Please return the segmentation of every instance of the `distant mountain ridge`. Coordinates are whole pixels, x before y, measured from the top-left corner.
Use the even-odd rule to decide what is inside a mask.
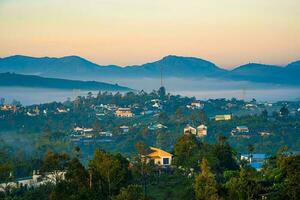
[[[187,57],[171,55],[164,57],[157,61],[144,64],[122,67],[115,65],[109,65],[105,66],[96,64],[78,56],[69,56],[58,58],[45,57],[39,58],[17,55],[0,59],[0,72],[12,72],[22,74],[30,74],[48,77],[87,80],[97,80],[103,78],[140,78],[144,77],[159,78],[162,69],[164,77],[195,78],[210,78],[258,82],[293,85],[300,85],[299,74],[300,76],[300,61],[293,62],[284,67],[274,65],[270,65],[251,63],[240,66],[232,70],[223,69],[209,61],[194,57]]]
[[[29,87],[47,88],[66,89],[75,89],[90,90],[113,91],[131,91],[132,89],[125,87],[101,82],[91,81],[83,81],[71,80],[52,78],[46,78],[34,75],[24,75],[12,73],[6,72],[8,73],[0,73],[0,86],[6,86]]]

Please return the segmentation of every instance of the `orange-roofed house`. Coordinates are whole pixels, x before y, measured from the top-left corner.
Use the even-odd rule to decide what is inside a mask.
[[[173,155],[165,151],[158,148],[150,147],[150,149],[141,156],[147,159],[147,161],[151,160],[154,161],[154,164],[162,166],[167,166],[171,165],[172,161],[172,157]]]

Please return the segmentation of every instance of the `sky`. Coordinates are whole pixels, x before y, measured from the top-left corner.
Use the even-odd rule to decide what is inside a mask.
[[[140,64],[157,60],[166,55],[194,56],[209,60],[224,68],[229,68],[251,62],[284,65],[292,61],[300,60],[300,0],[294,0],[156,0],[0,0],[0,57],[4,57],[17,54],[41,57],[45,56],[60,57],[68,55],[78,55],[99,64],[117,64],[123,66],[135,64]]]

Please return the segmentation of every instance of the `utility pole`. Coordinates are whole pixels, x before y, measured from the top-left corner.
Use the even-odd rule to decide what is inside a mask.
[[[163,86],[163,76],[162,78],[163,75],[162,70],[162,66],[160,66],[160,84],[162,88]]]

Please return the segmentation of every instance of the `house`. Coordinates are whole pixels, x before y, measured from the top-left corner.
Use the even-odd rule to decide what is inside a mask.
[[[159,123],[154,125],[149,125],[148,128],[150,130],[167,129],[168,127],[162,124]]]
[[[99,132],[100,137],[101,136],[108,137],[112,137],[113,135],[111,132],[107,131],[102,131],[104,132]]]
[[[153,99],[151,100],[152,104],[152,107],[158,109],[162,109],[161,102],[159,99]]]
[[[226,121],[231,120],[232,116],[229,114],[225,114],[227,115],[216,115],[215,117],[215,121]]]
[[[239,134],[248,134],[249,132],[249,128],[246,126],[237,126],[236,128],[231,131],[231,135],[233,136]]]
[[[69,109],[67,110],[63,108],[57,108],[58,113],[66,113],[70,110]]]
[[[249,162],[249,163],[251,166],[252,167],[258,171],[260,171],[261,170],[263,165],[265,161],[268,157],[266,154],[262,154],[261,153],[257,154],[242,154],[241,156],[241,160],[245,160],[245,161]]]
[[[130,108],[119,108],[115,111],[115,115],[118,117],[133,117],[133,114]]]
[[[249,132],[249,128],[246,126],[237,126],[236,128],[237,132],[244,133],[248,133]]]
[[[61,171],[49,172],[42,175],[37,171],[37,173],[34,169],[32,176],[20,178],[10,182],[4,183],[0,183],[0,192],[2,192],[6,190],[7,189],[18,188],[22,187],[35,188],[48,183],[56,184],[57,180],[64,180],[65,178],[65,171]]]
[[[258,133],[260,134],[258,135],[263,136],[268,136],[272,133],[264,131],[263,131]]]
[[[158,148],[151,147],[141,155],[146,161],[146,162],[153,161],[154,163],[155,164],[161,166],[167,166],[171,165],[172,161],[172,157],[173,155],[165,151]]]
[[[126,126],[122,125],[124,126],[120,126],[120,130],[121,129],[123,134],[125,134],[129,132],[129,128],[130,127]]]
[[[198,126],[197,129],[197,134],[199,137],[203,137],[207,135],[207,126],[206,126],[202,124]]]
[[[202,109],[204,106],[205,105],[200,103],[202,102],[196,101],[198,102],[193,102],[189,105],[186,107],[193,109]]]
[[[197,131],[196,128],[193,127],[189,125],[187,125],[184,129],[184,134],[192,134],[197,135]]]
[[[32,117],[37,116],[40,114],[40,111],[38,107],[37,107],[31,111],[29,111],[26,113],[27,115]]]
[[[11,111],[16,112],[17,110],[17,109],[16,105],[6,105],[8,104],[1,106],[1,110],[4,111]]]

